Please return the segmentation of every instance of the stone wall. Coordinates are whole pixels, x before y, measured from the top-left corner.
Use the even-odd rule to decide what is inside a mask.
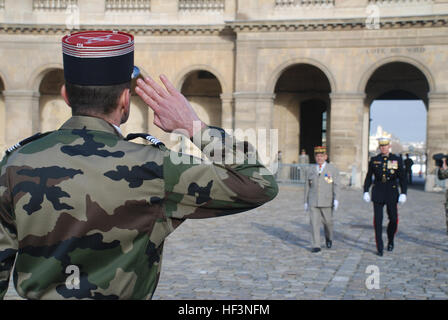
[[[190,83],[191,92],[185,91],[193,106],[209,123],[231,129],[278,129],[278,148],[283,151],[284,162],[297,161],[301,126],[300,105],[305,98],[323,98],[328,105],[327,143],[331,158],[346,178],[344,183],[360,187],[367,168],[369,113],[370,104],[379,91],[368,89],[369,80],[380,67],[397,62],[411,66],[420,72],[427,84],[425,88],[408,77],[396,81],[406,82],[405,89],[424,100],[428,108],[427,127],[427,147],[429,159],[435,153],[448,151],[448,82],[446,63],[448,59],[448,0],[392,1],[344,0],[308,2],[271,0],[225,0],[207,8],[207,1],[187,2],[151,0],[149,6],[120,8],[120,1],[94,1],[77,0],[81,29],[117,28],[134,34],[136,45],[135,62],[144,74],[156,78],[164,72],[180,91],[191,75],[205,70],[214,76],[213,84],[197,80]],[[4,121],[0,133],[0,145],[9,146],[37,131],[56,128],[69,114],[69,110],[55,93],[42,92],[41,83],[52,70],[62,69],[61,37],[69,31],[66,25],[67,12],[62,9],[37,8],[34,1],[4,0],[4,7],[0,7],[0,75],[4,90],[0,98],[0,123]],[[147,131],[173,146],[178,143],[153,125],[153,114],[138,97],[133,96],[129,123],[123,126],[124,132]],[[330,87],[323,93],[321,85],[312,79],[301,80],[305,85],[276,90],[276,85],[287,69],[299,65],[309,65],[320,71]],[[377,29],[368,27],[369,14],[365,12],[370,4],[381,9]],[[393,90],[398,83],[381,81],[382,90]],[[433,161],[428,161],[428,174],[434,174]],[[273,162],[273,154],[266,154],[265,162]]]

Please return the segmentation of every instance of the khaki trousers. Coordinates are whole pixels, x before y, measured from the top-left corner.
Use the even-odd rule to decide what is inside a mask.
[[[312,229],[312,248],[321,248],[320,237],[320,229],[322,223],[324,226],[324,231],[326,240],[333,240],[333,211],[332,207],[310,207],[310,222]]]

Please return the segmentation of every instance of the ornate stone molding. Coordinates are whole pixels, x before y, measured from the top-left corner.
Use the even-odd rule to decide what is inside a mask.
[[[223,24],[201,25],[114,25],[81,25],[79,30],[91,30],[109,28],[114,28],[140,35],[216,35],[251,32],[276,32],[313,31],[366,30],[365,19],[359,18],[357,19],[315,20],[286,20],[242,21],[228,21]],[[380,29],[386,29],[440,27],[444,27],[448,26],[448,15],[441,15],[439,16],[391,18],[383,18],[380,22]],[[4,23],[0,25],[0,34],[65,34],[71,31],[64,25],[15,24],[6,24]]]
[[[396,6],[414,4],[422,4],[422,3],[426,4],[430,4],[434,2],[434,0],[368,0],[368,3],[380,6]]]
[[[178,8],[180,12],[223,12],[225,8],[225,0],[178,0]]]
[[[330,98],[332,101],[339,100],[345,100],[343,101],[352,100],[363,100],[366,96],[366,94],[364,93],[352,92],[336,92],[334,93],[330,93]]]
[[[35,91],[29,90],[6,90],[2,92],[2,93],[5,98],[5,99],[24,100],[30,100],[37,99],[40,97],[40,93]]]
[[[430,104],[432,100],[433,101],[443,101],[447,103],[448,103],[448,92],[435,92],[431,93],[431,91],[428,95],[429,101]]]
[[[346,19],[306,20],[291,20],[237,21],[227,22],[227,25],[236,32],[281,32],[308,31],[359,30],[366,29],[366,18],[355,18],[353,19]],[[379,21],[380,29],[414,28],[433,27],[442,27],[448,25],[448,15],[440,15],[442,16],[410,17],[383,18]]]
[[[64,25],[46,25],[0,24],[0,34],[21,34],[52,35],[60,35],[85,30],[92,30],[115,29],[131,33],[135,35],[160,35],[164,36],[171,35],[220,35],[226,29],[226,25],[147,25],[149,26],[141,25],[81,25],[80,29],[70,30]]]
[[[114,11],[119,12],[124,11],[122,12],[131,11],[150,11],[151,7],[151,1],[149,0],[106,0],[105,3],[105,11]]]
[[[233,96],[236,100],[244,100],[263,101],[272,101],[274,100],[276,95],[272,93],[254,92],[235,92],[234,91]]]
[[[223,93],[219,95],[221,96],[220,97],[223,102],[233,102],[233,100],[234,98],[232,93]]]
[[[78,0],[33,0],[33,11],[64,11],[71,6],[77,6],[78,4]]]
[[[309,7],[326,8],[330,8],[334,7],[335,3],[335,0],[275,0],[275,8],[278,9],[278,8],[283,9],[298,8]]]

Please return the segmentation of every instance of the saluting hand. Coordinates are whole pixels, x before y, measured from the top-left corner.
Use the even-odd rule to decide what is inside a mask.
[[[187,100],[173,85],[164,74],[159,77],[165,87],[164,88],[158,84],[150,77],[145,77],[144,80],[138,78],[137,83],[136,92],[142,99],[154,112],[154,124],[166,132],[172,132],[175,130],[181,129],[186,130],[190,138],[194,135],[193,129],[206,127],[206,124],[201,121]],[[195,121],[199,122],[199,126],[192,126]]]

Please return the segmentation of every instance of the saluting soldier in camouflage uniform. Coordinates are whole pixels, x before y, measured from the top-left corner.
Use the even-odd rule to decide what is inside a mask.
[[[160,142],[148,135],[140,134],[123,138],[119,126],[128,119],[130,107],[130,83],[133,70],[134,37],[126,33],[101,31],[76,33],[63,38],[64,72],[66,83],[60,92],[72,110],[73,116],[57,131],[32,137],[10,149],[0,165],[0,299],[5,295],[14,262],[14,283],[19,296],[30,299],[147,299],[152,297],[159,279],[164,239],[186,219],[216,217],[247,211],[273,199],[279,190],[273,177],[258,161],[252,147],[245,144],[243,149],[236,141],[229,145],[221,141],[226,134],[221,128],[214,130],[201,122],[185,98],[173,86],[165,76],[161,77],[165,89],[149,78],[139,79],[136,91],[155,112],[154,124],[168,132],[181,128],[202,151],[212,143],[211,162],[201,162],[192,157],[170,151]],[[128,141],[137,135],[152,141],[153,145],[140,144]],[[241,163],[228,164],[222,159],[228,155],[239,156]],[[201,124],[197,130],[193,125],[194,120]]]
[[[448,167],[446,162],[446,158],[443,158],[443,164],[441,168],[439,168],[438,173],[438,178],[442,180],[448,178]],[[446,219],[447,233],[448,235],[448,190],[447,188],[445,195],[446,199],[445,206]]]

